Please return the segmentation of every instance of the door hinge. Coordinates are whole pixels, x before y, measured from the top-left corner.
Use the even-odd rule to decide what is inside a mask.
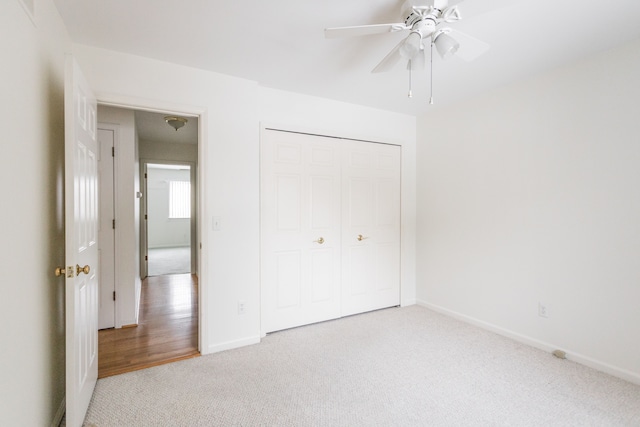
[[[146,180],[147,176],[147,173],[144,173],[144,177]]]
[[[112,222],[112,227],[114,230],[116,226],[115,225],[115,219],[113,219]]]
[[[148,219],[148,215],[146,214],[145,213],[144,219],[147,220]]]
[[[116,148],[112,147],[112,157],[115,157],[115,149]]]
[[[148,261],[148,255],[145,255],[145,261]]]
[[[116,299],[116,293],[117,292],[113,291],[113,301],[117,300]]]

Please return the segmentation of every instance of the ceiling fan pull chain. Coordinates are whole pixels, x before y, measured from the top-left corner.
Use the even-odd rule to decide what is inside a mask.
[[[431,91],[430,98],[430,105],[434,105],[433,96],[433,46],[434,44],[432,40],[431,44],[430,55],[430,93]]]
[[[412,98],[412,62],[410,58],[409,60],[409,85],[408,98]]]

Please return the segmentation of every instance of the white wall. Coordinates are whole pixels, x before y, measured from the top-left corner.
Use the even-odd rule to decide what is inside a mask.
[[[200,283],[201,302],[207,309],[200,327],[204,353],[220,350],[259,341],[259,254],[258,250],[259,226],[259,177],[257,97],[257,85],[253,82],[144,58],[76,45],[74,51],[89,83],[95,91],[99,101],[125,101],[136,106],[154,107],[179,112],[204,112],[199,123],[201,130],[199,173],[198,180],[204,202],[201,208],[202,244],[200,274],[202,279]],[[212,232],[211,223],[212,216],[221,217],[221,231]],[[244,315],[237,315],[237,300],[247,301],[247,309]]]
[[[3,273],[0,309],[3,325],[0,331],[0,412],[3,426],[49,426],[62,415],[65,389],[65,369],[64,278],[56,278],[53,273],[56,266],[64,266],[64,92],[64,52],[72,46],[57,11],[50,0],[36,1],[35,24],[30,19],[17,0],[3,1],[0,23],[2,65],[0,69],[0,124],[3,131],[3,154],[0,158],[2,205],[0,212],[0,266]]]
[[[115,129],[115,139],[114,143],[116,152],[114,165],[115,169],[115,209],[116,229],[115,233],[116,275],[116,309],[115,324],[117,328],[124,326],[137,324],[141,289],[139,248],[140,218],[140,202],[135,193],[140,191],[139,178],[139,168],[137,148],[137,134],[135,123],[134,111],[125,109],[108,107],[98,105],[98,116],[99,127],[107,126]]]
[[[139,145],[139,149],[140,159],[149,160],[164,160],[173,162],[178,161],[197,163],[198,151],[198,144],[169,143],[153,141],[147,141],[141,138]]]
[[[568,352],[570,358],[640,383],[640,268],[640,103],[640,40],[630,44],[521,83],[487,94],[480,98],[426,115],[418,123],[418,301],[549,350],[557,347]],[[546,303],[550,310],[549,318],[538,317],[538,302]]]
[[[190,246],[190,228],[191,220],[187,218],[169,218],[170,194],[170,181],[190,181],[190,169],[176,170],[147,167],[147,190],[146,195],[147,199],[148,227],[148,248],[155,248],[182,247]]]
[[[415,197],[414,177],[415,118],[342,103],[260,88],[255,82],[139,57],[84,46],[76,45],[73,50],[99,100],[121,104],[125,101],[138,105],[176,111],[194,112],[200,108],[203,114],[200,124],[204,133],[200,143],[199,176],[203,189],[202,221],[203,241],[200,291],[203,305],[207,307],[201,328],[205,353],[222,350],[256,342],[260,340],[259,227],[259,145],[260,123],[319,129],[349,137],[358,137],[403,144],[404,189],[403,246],[403,302],[415,301],[414,263]],[[245,314],[239,315],[236,308],[239,300],[246,301]],[[220,217],[220,231],[212,231],[212,217]]]

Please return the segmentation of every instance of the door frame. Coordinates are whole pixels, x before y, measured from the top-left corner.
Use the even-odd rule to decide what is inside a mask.
[[[142,234],[140,251],[141,259],[141,263],[144,263],[144,267],[141,266],[141,274],[144,278],[148,276],[148,260],[146,263],[144,257],[148,255],[148,222],[142,219],[142,216],[148,214],[148,186],[145,174],[148,172],[148,165],[167,165],[188,166],[190,169],[190,181],[191,185],[190,198],[191,210],[194,214],[190,217],[190,274],[197,274],[198,269],[197,248],[197,233],[199,220],[198,215],[198,192],[199,184],[197,178],[197,166],[194,162],[174,160],[157,160],[145,158],[140,158],[140,180],[145,183],[141,186],[143,194],[142,201],[143,208],[141,212],[141,219],[143,222],[141,228],[141,234]]]
[[[118,201],[117,192],[119,181],[118,165],[114,155],[112,167],[113,179],[112,183],[113,211],[113,220],[115,220],[116,213],[118,212]],[[108,123],[102,123],[98,121],[97,124],[97,131],[104,130],[113,132],[113,148],[116,153],[119,152],[120,126]],[[118,271],[118,259],[115,253],[118,246],[118,237],[114,227],[113,239],[114,251],[110,256],[112,257],[114,285],[113,291],[118,292],[117,286],[118,280],[116,272]],[[118,305],[117,301],[114,301],[113,308],[113,317],[114,321],[112,327],[116,327],[118,322]],[[103,177],[99,170],[98,177],[100,181]],[[103,195],[99,192],[99,201],[102,200]],[[102,291],[102,280],[99,287],[101,293]],[[101,264],[100,278],[102,279],[102,266]],[[98,246],[102,249],[100,242]],[[103,256],[104,252],[100,254]]]
[[[207,210],[205,199],[207,184],[206,162],[208,146],[204,143],[207,139],[208,131],[208,112],[207,108],[160,101],[149,100],[96,91],[95,93],[98,105],[133,110],[140,110],[171,115],[181,115],[198,117],[198,137],[197,172],[197,191],[195,201],[197,208],[197,216],[200,220],[196,221],[196,248],[197,255],[196,262],[198,278],[198,349],[202,355],[209,348],[208,331],[209,306],[208,301],[209,289],[207,285],[208,281],[208,264],[203,261],[207,258],[208,236],[203,225]]]

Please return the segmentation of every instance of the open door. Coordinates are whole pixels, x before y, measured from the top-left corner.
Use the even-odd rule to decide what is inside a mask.
[[[66,425],[72,427],[82,426],[97,379],[98,356],[98,188],[97,103],[74,58],[69,55],[66,60],[65,83],[65,234],[66,280],[65,284],[66,306]]]

